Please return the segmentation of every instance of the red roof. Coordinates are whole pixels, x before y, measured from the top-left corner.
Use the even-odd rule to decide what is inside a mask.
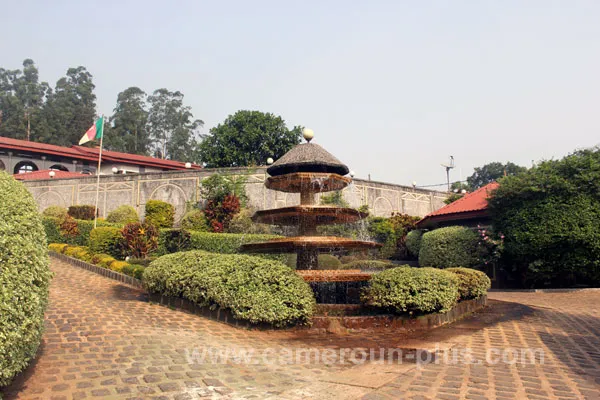
[[[493,182],[470,193],[466,194],[461,198],[425,216],[417,225],[422,226],[434,222],[463,219],[485,216],[488,204],[488,199],[492,191],[496,189],[499,185],[497,182]]]
[[[57,170],[40,170],[39,171],[29,172],[18,174],[14,174],[13,177],[18,180],[42,180],[51,179],[49,173],[52,171],[55,173],[54,179],[60,179],[77,178],[90,177],[91,175],[73,172]]]
[[[90,161],[97,161],[98,158],[99,148],[92,148],[80,146],[65,147],[4,137],[0,137],[0,148],[51,155]],[[185,162],[174,161],[139,155],[103,150],[103,160],[118,163],[172,170],[181,170],[186,169]],[[201,169],[201,165],[192,164],[191,169]]]

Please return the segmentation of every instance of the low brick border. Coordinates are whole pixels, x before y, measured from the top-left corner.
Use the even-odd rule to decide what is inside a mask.
[[[50,256],[73,265],[106,277],[132,286],[139,289],[143,289],[142,281],[133,277],[105,268],[68,256],[64,254],[49,251]]]
[[[487,303],[487,296],[482,296],[475,299],[462,301],[447,312],[443,313],[439,313],[429,314],[412,318],[408,316],[392,315],[336,316],[316,316],[312,318],[313,325],[305,329],[301,327],[295,328],[319,332],[368,332],[385,331],[389,330],[397,332],[409,332],[430,330],[441,326],[455,322],[485,307]]]
[[[329,316],[313,316],[311,326],[299,326],[288,328],[293,330],[306,331],[339,333],[346,332],[370,332],[391,330],[401,332],[424,331],[457,321],[485,307],[487,303],[487,296],[483,296],[477,299],[462,301],[446,313],[437,313],[411,318],[407,316],[387,315],[346,316],[339,317]],[[214,308],[205,306],[201,306],[186,299],[172,297],[154,293],[149,293],[143,288],[142,281],[133,277],[91,264],[81,260],[59,253],[49,251],[50,256],[75,266],[134,287],[143,290],[147,295],[149,301],[168,307],[175,308],[216,321],[240,328],[264,330],[278,329],[268,324],[252,324],[247,321],[235,319],[230,310],[218,307]]]

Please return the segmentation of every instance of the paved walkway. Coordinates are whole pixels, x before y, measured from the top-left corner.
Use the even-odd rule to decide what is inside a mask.
[[[119,283],[55,260],[51,266],[56,275],[52,284],[46,331],[38,360],[3,393],[7,399],[72,399],[95,398],[136,399],[236,399],[240,398],[299,399],[461,399],[549,399],[600,399],[600,291],[568,293],[491,293],[490,306],[486,310],[456,324],[413,337],[394,334],[308,335],[304,332],[264,331],[243,330],[147,302],[143,293]],[[377,357],[380,348],[405,349],[400,360]],[[376,353],[368,363],[357,363],[372,347]],[[307,362],[314,355],[319,354],[319,362]]]

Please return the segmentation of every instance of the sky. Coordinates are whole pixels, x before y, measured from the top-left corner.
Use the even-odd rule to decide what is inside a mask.
[[[348,165],[357,177],[402,184],[433,185],[447,181],[443,164],[453,154],[456,166],[450,180],[466,179],[475,168],[491,161],[510,161],[527,166],[544,159],[559,158],[577,149],[600,145],[600,1],[507,0],[497,1],[307,1],[161,1],[21,0],[4,2],[0,15],[0,67],[17,69],[26,57],[35,60],[42,80],[54,84],[69,68],[84,65],[93,75],[99,113],[112,114],[118,92],[135,85],[149,93],[159,88],[182,91],[195,116],[205,122],[202,134],[240,109],[266,111],[282,116],[289,126],[301,125],[315,130],[315,141]]]

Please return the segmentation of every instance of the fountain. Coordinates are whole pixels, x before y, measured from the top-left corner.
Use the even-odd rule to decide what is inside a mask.
[[[267,169],[269,176],[264,184],[268,189],[291,193],[300,193],[300,205],[259,211],[254,214],[253,221],[275,225],[298,226],[298,236],[271,240],[266,242],[245,244],[240,249],[245,252],[256,253],[297,253],[296,271],[312,286],[319,303],[358,303],[358,293],[360,288],[366,284],[370,276],[358,270],[319,270],[318,259],[319,252],[338,250],[361,250],[377,248],[382,245],[374,242],[331,236],[317,236],[317,226],[324,225],[357,222],[368,215],[351,208],[315,205],[315,194],[320,193],[341,190],[351,183],[351,178],[346,176],[349,172],[348,167],[318,145],[310,142],[314,135],[311,130],[305,129],[303,135],[307,142],[296,146],[278,160]]]

